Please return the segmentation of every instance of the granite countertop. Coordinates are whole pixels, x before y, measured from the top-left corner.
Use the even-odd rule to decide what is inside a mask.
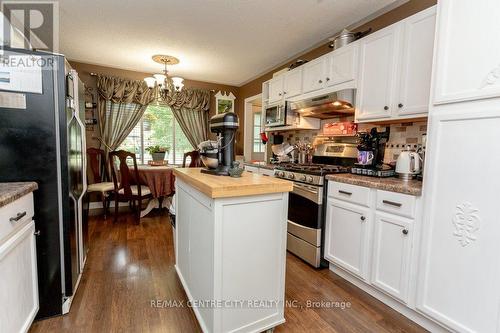
[[[6,183],[0,183],[0,208],[12,202],[33,191],[38,189],[38,186],[36,182],[10,182]]]
[[[211,198],[216,198],[235,197],[276,193],[289,192],[293,190],[293,182],[272,177],[265,177],[247,172],[243,172],[242,176],[237,178],[226,176],[219,176],[201,173],[201,168],[175,168],[174,173],[175,177],[183,181]]]
[[[276,164],[274,164],[263,162],[244,162],[243,164],[245,165],[257,167],[266,169],[273,170],[276,166]]]
[[[326,176],[326,179],[338,182],[361,186],[394,192],[412,195],[416,196],[420,196],[422,192],[422,181],[416,180],[404,181],[398,178],[393,177],[385,178],[381,178],[365,176],[353,174],[332,174]]]

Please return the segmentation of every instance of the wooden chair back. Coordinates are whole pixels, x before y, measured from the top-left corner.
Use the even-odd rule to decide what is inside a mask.
[[[93,183],[99,183],[109,181],[108,169],[106,165],[106,161],[105,154],[104,150],[96,148],[88,148],[87,151],[88,158],[90,169],[92,175]]]
[[[139,179],[139,175],[138,171],[136,158],[135,154],[122,150],[114,151],[109,153],[110,168],[111,170],[115,191],[118,195],[119,190],[124,189],[123,193],[119,196],[132,198],[131,185],[136,185],[133,182],[134,178],[138,183]],[[129,166],[127,163],[127,158],[131,158],[133,162],[133,176]],[[116,169],[116,160],[118,163],[118,167],[120,180],[118,182],[118,173]],[[138,184],[138,192],[137,194],[140,198],[141,194],[141,188]]]
[[[187,167],[190,168],[202,167],[203,165],[199,151],[195,150],[193,151],[192,151],[184,153],[183,159],[183,163],[182,167],[185,168],[186,166],[187,157],[189,157],[192,159]]]

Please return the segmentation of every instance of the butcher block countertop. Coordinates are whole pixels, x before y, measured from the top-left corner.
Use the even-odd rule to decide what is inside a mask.
[[[177,178],[187,183],[206,195],[211,198],[221,198],[259,195],[275,193],[289,192],[293,190],[293,183],[289,181],[251,173],[243,172],[242,177],[236,178],[225,176],[218,176],[201,173],[201,168],[176,168],[173,173]]]
[[[32,192],[38,189],[38,186],[36,182],[9,182],[5,183],[0,183],[0,208],[22,197],[27,194]]]
[[[387,178],[381,178],[365,176],[353,174],[332,174],[326,176],[326,179],[333,181],[372,188],[388,191],[412,195],[416,196],[420,196],[422,192],[422,181],[416,180],[403,181],[403,180],[393,177]]]

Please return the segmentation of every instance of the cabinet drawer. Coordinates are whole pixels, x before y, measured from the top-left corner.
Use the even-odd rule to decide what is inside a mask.
[[[378,190],[377,193],[376,206],[377,210],[383,211],[394,214],[406,217],[413,218],[415,217],[415,210],[416,200],[415,196],[404,194],[386,191]]]
[[[30,193],[0,208],[0,243],[1,243],[16,230],[25,224],[25,222],[31,220],[34,214],[33,195],[34,194]]]
[[[328,196],[341,200],[346,201],[365,206],[369,206],[370,200],[370,189],[366,187],[359,186],[329,181]]]
[[[259,174],[260,174],[264,176],[269,176],[274,177],[274,170],[271,169],[259,168]]]

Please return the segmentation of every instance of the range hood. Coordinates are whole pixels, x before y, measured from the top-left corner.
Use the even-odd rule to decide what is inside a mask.
[[[327,119],[343,115],[344,116],[354,115],[354,97],[355,89],[345,89],[347,90],[342,90],[316,97],[310,98],[295,102],[291,102],[290,108],[292,112],[296,112],[305,117],[310,117],[323,119]]]

